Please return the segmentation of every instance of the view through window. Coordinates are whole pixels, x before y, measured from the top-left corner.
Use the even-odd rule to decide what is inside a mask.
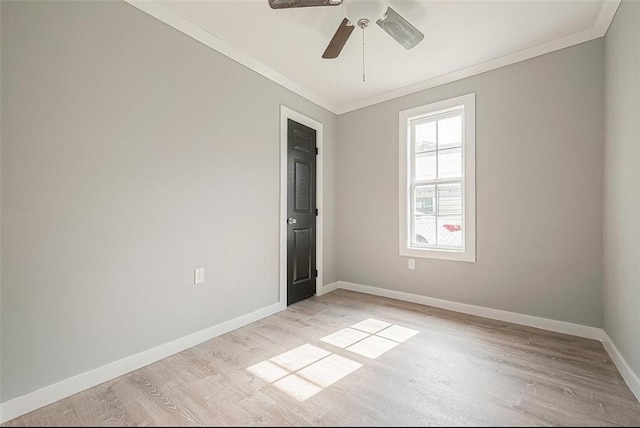
[[[475,261],[475,94],[470,94],[400,112],[400,255],[466,261]]]

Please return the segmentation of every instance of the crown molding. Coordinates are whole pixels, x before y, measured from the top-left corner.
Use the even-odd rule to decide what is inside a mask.
[[[170,10],[153,0],[123,0],[127,3],[168,25],[198,41],[257,73],[337,115],[338,108],[323,97],[282,75],[261,62],[253,58],[186,18]]]
[[[595,22],[594,27],[600,35],[597,37],[602,37],[606,35],[607,31],[613,20],[619,6],[622,0],[604,0],[601,10],[598,17]]]
[[[605,0],[597,19],[592,27],[582,31],[497,58],[446,74],[429,79],[353,103],[338,108],[337,114],[342,114],[393,99],[425,90],[483,73],[507,66],[598,38],[603,37],[612,21],[621,0]]]
[[[154,0],[123,0],[133,6],[248,68],[333,113],[339,115],[386,101],[487,72],[601,37],[605,35],[622,0],[604,0],[599,14],[593,25],[585,30],[475,65],[443,75],[432,78],[369,98],[342,106],[337,106],[321,96],[277,72],[268,66],[244,53],[186,18],[164,7]]]

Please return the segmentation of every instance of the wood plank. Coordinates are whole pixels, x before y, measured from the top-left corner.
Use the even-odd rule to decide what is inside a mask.
[[[175,355],[7,422],[2,426],[133,426],[189,426],[208,425],[235,426],[462,425],[497,425],[640,426],[640,405],[626,385],[602,345],[596,341],[400,301],[343,290],[300,302],[279,313]],[[315,386],[319,392],[302,402],[246,368],[306,344],[309,344],[361,364],[360,368],[329,386]],[[373,318],[419,331],[416,335],[374,359],[325,343],[319,339],[369,318]]]

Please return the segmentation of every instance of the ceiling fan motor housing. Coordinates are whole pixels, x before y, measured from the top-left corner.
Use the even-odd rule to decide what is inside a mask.
[[[384,0],[345,0],[342,7],[345,15],[353,25],[360,25],[359,21],[367,20],[371,23],[376,22],[381,17],[382,17],[387,9],[388,2]]]

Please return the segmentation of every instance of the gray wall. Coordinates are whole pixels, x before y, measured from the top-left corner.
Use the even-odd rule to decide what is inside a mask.
[[[325,124],[325,283],[337,280],[333,224],[335,116],[123,2],[2,2],[2,177],[2,355],[2,401],[6,400],[277,302],[278,288],[279,159],[279,104],[284,104]],[[206,268],[206,284],[193,286],[193,268]]]
[[[640,374],[640,343],[638,329],[640,325],[640,111],[640,2],[623,1],[605,38],[606,58],[606,93],[604,207],[604,322],[605,330],[636,374]]]
[[[0,226],[2,221],[2,194],[1,190],[2,186],[1,174],[2,156],[2,134],[1,130],[2,118],[2,110],[0,104]],[[2,347],[1,332],[3,331],[2,324],[2,317],[0,313],[0,398],[2,395]],[[0,82],[2,81],[2,7],[0,7]],[[1,279],[2,277],[2,228],[0,227],[0,310],[2,307]],[[2,86],[0,83],[0,100],[2,99]]]
[[[338,116],[337,190],[338,224],[338,275],[340,280],[598,327],[602,326],[602,257],[603,91],[604,73],[603,40],[599,39],[510,66]],[[416,259],[416,271],[407,270],[407,258],[398,255],[398,111],[472,92],[476,92],[477,164],[477,263]]]

